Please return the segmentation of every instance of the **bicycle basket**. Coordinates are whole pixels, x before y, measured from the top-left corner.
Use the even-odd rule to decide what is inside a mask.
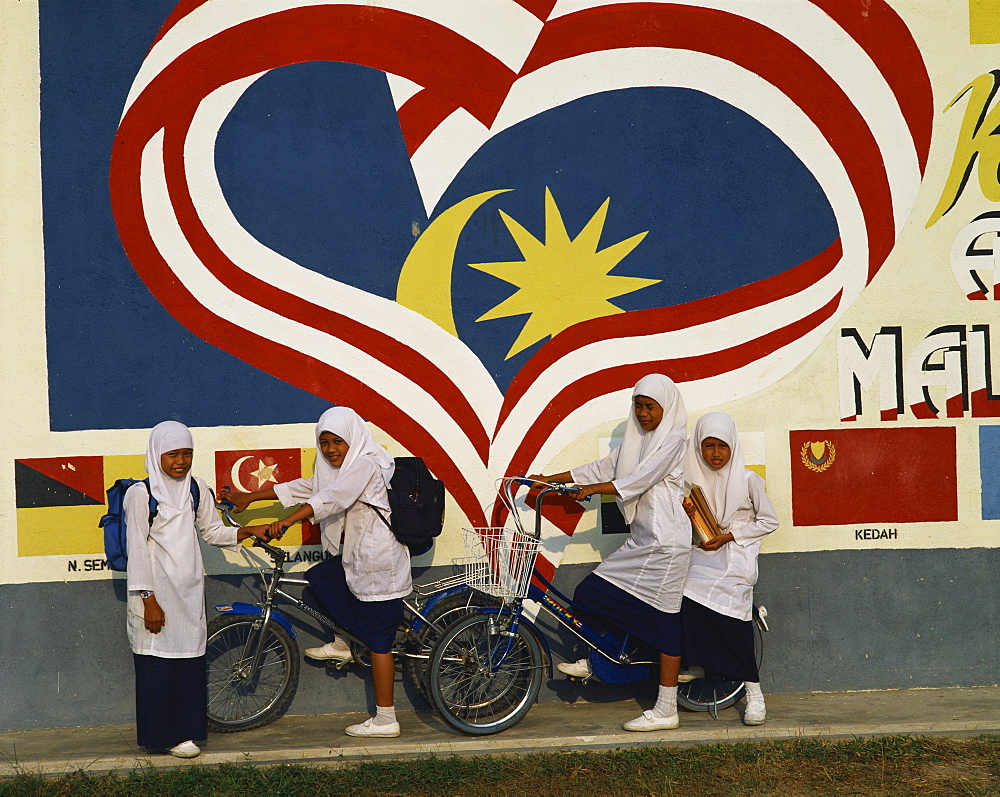
[[[523,598],[527,595],[539,542],[534,536],[512,529],[502,527],[464,528],[466,558],[454,562],[464,569],[466,583],[472,588],[500,598]]]

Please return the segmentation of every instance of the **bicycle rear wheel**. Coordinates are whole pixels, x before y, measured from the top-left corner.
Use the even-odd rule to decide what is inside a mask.
[[[690,711],[710,711],[714,714],[733,705],[745,696],[745,687],[743,681],[734,681],[716,678],[698,678],[692,681],[678,685],[677,704]],[[763,645],[762,632],[757,622],[753,622],[753,632],[756,663],[759,669],[762,661]]]
[[[222,615],[209,622],[206,652],[207,682],[208,689],[207,716],[209,729],[219,732],[235,732],[259,727],[274,721],[286,710],[296,690],[300,667],[297,645],[284,627],[274,622],[266,629],[257,670],[250,672],[250,666],[260,634],[261,617],[242,615]]]
[[[514,726],[524,718],[536,699],[543,677],[545,654],[536,633],[524,623],[519,623],[516,631],[510,631],[510,616],[492,613],[471,616],[453,625],[440,637],[431,654],[429,680],[432,702],[441,716],[452,728],[471,735],[490,735]]]

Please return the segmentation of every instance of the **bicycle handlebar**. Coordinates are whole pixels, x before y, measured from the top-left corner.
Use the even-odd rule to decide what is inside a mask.
[[[252,547],[256,547],[264,549],[271,557],[276,562],[284,562],[288,557],[288,553],[265,542],[254,536]],[[233,518],[232,514],[236,508],[234,502],[224,499],[216,502],[216,507],[223,515],[226,520],[232,527],[239,528],[244,527],[240,523]]]
[[[568,486],[562,483],[540,482],[529,478],[525,476],[509,476],[504,479],[519,485],[531,487],[536,484],[544,485],[544,489],[548,492],[553,492],[562,495],[571,496],[578,488],[574,486]],[[591,496],[586,496],[583,501],[589,501]]]

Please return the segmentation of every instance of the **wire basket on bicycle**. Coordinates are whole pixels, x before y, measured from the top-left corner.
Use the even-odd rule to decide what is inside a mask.
[[[493,596],[506,599],[523,598],[527,596],[539,543],[537,538],[520,530],[501,527],[464,528],[466,557],[455,561],[463,570],[466,583],[472,588]]]

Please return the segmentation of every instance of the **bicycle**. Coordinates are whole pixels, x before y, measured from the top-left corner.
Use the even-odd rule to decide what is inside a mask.
[[[486,554],[472,557],[478,568],[467,570],[468,586],[502,600],[500,606],[483,608],[456,622],[440,636],[431,651],[429,670],[432,697],[439,715],[453,728],[469,734],[493,733],[517,724],[529,711],[541,684],[541,656],[551,657],[545,635],[525,616],[524,603],[528,599],[589,647],[592,675],[611,685],[646,680],[658,671],[659,655],[628,635],[594,629],[572,613],[573,602],[561,593],[534,566],[541,535],[542,504],[548,493],[570,494],[574,489],[559,485],[545,485],[536,498],[534,535],[526,534],[519,520],[511,486],[534,484],[524,476],[504,477],[501,497],[515,523],[516,529],[492,527],[466,530],[468,544],[480,546]],[[737,702],[744,694],[743,684],[701,678],[681,686],[677,702],[687,709],[716,712]],[[755,635],[758,665],[762,654],[761,630],[768,630],[764,621],[766,610],[755,610]]]
[[[276,607],[281,600],[349,641],[354,661],[369,665],[365,646],[317,607],[285,590],[291,586],[308,587],[308,581],[284,573],[288,552],[256,539],[251,547],[261,549],[271,560],[271,568],[263,567],[241,548],[242,555],[259,571],[264,588],[260,603],[235,602],[214,607],[219,615],[209,622],[206,655],[208,682],[207,720],[210,729],[222,733],[248,730],[266,725],[281,716],[293,699],[299,678],[300,660],[295,630],[287,617]],[[405,676],[424,698],[430,700],[426,663],[431,646],[455,619],[494,601],[465,587],[462,577],[451,577],[415,587],[415,596],[404,600],[404,621],[399,630],[393,652]],[[217,504],[229,524],[239,526],[230,514],[234,508],[228,501]],[[350,661],[330,663],[339,669],[347,666]]]

